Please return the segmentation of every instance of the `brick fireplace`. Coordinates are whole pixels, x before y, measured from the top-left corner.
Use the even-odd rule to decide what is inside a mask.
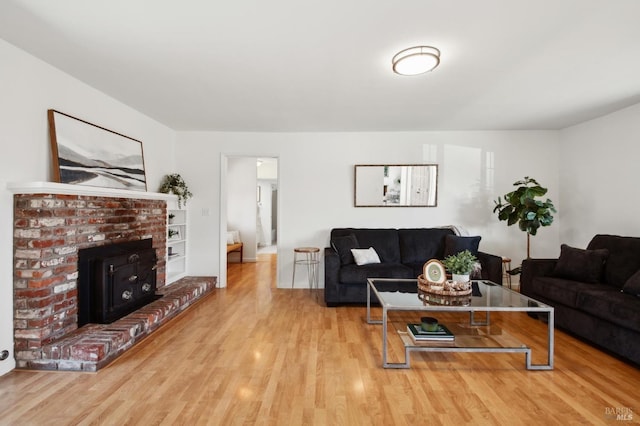
[[[99,190],[76,194],[65,189],[59,193],[42,190],[21,191],[14,188],[14,335],[16,364],[17,368],[83,370],[94,371],[111,360],[175,310],[185,309],[185,304],[176,303],[170,298],[164,302],[130,315],[110,325],[89,324],[78,330],[78,253],[80,249],[120,242],[152,238],[152,247],[157,251],[157,286],[160,293],[166,290],[166,213],[169,196],[164,194],[142,193],[123,196]],[[215,278],[191,291],[180,284],[170,286],[183,291],[176,297],[187,304],[215,286]],[[56,188],[70,185],[47,184]]]

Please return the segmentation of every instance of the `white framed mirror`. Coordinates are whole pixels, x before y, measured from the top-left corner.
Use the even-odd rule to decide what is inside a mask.
[[[354,203],[355,207],[437,207],[437,188],[438,164],[400,164],[398,165],[355,165],[355,180]]]

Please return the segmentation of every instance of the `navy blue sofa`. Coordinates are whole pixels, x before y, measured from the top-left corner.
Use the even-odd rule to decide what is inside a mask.
[[[335,306],[347,304],[366,304],[366,287],[368,278],[400,278],[415,279],[421,274],[424,263],[431,259],[444,259],[445,255],[454,253],[466,248],[473,252],[477,256],[482,268],[480,278],[502,284],[502,257],[477,251],[481,237],[459,237],[450,228],[378,229],[356,228],[333,228],[330,237],[331,247],[325,248],[324,255],[325,275],[324,290],[326,306]],[[380,262],[364,265],[356,265],[350,251],[351,248],[368,248],[372,246],[380,258]]]

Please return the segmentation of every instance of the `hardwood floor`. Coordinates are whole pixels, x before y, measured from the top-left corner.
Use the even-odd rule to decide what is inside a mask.
[[[413,354],[411,370],[388,370],[381,368],[381,327],[366,324],[364,307],[327,308],[307,290],[274,289],[275,267],[270,255],[260,255],[258,263],[230,264],[228,272],[228,289],[218,289],[98,373],[14,371],[0,378],[0,425],[135,424],[346,424],[350,425],[431,424],[616,424],[615,409],[628,411],[636,423],[640,417],[638,398],[640,371],[557,330],[556,334],[555,371],[526,371],[523,354],[455,354],[449,353]],[[509,329],[520,328],[522,333],[511,333],[532,343],[534,354],[543,355],[544,325],[522,314],[507,316],[492,315],[492,319]]]

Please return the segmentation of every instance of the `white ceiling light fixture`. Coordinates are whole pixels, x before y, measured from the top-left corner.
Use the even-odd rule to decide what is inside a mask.
[[[415,46],[401,51],[392,58],[393,70],[397,74],[410,76],[413,75],[417,75],[432,71],[434,69],[440,64],[440,50],[431,46]]]

